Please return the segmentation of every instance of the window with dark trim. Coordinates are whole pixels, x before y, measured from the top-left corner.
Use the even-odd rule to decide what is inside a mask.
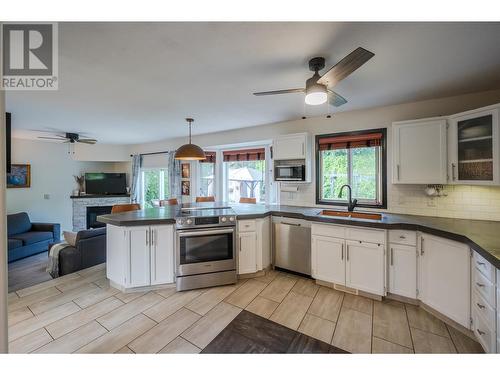
[[[343,189],[343,194],[339,196],[341,186],[348,183],[352,188],[352,199],[358,199],[358,207],[387,208],[387,196],[386,173],[387,168],[386,155],[386,128],[361,131],[321,135],[316,136],[316,204],[347,205],[348,189]]]

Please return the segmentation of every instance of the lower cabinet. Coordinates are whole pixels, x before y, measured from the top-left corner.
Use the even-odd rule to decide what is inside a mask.
[[[385,253],[383,244],[367,243],[369,242],[346,240],[346,286],[352,288],[379,295],[385,295],[385,285],[384,268]]]
[[[237,252],[238,274],[244,274],[255,273],[268,267],[271,263],[271,238],[270,233],[271,230],[270,217],[252,220],[238,220],[238,233]]]
[[[397,295],[415,299],[417,298],[417,255],[415,246],[396,244],[390,244],[389,249],[389,292]]]
[[[239,240],[238,263],[238,268],[239,274],[252,273],[257,272],[257,236],[256,232],[244,232],[238,234]]]
[[[174,282],[174,225],[141,226],[123,227],[108,225],[107,234],[107,277],[116,284],[125,288],[133,288],[172,283]]]
[[[471,297],[471,274],[470,248],[466,245],[431,235],[421,234],[419,248],[419,299],[427,305],[466,327],[470,327]]]
[[[312,235],[311,258],[311,268],[312,277],[316,279],[328,282],[340,284],[344,284],[346,272],[345,263],[345,256],[344,252],[345,240],[336,238],[316,235]]]

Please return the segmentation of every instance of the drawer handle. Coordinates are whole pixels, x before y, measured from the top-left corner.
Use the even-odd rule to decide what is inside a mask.
[[[485,332],[480,330],[481,329],[477,329],[477,332],[481,335],[485,335]]]
[[[479,303],[476,303],[476,304],[480,309],[484,309],[485,307],[486,306]]]
[[[483,262],[479,262],[478,260],[477,264],[483,266],[486,264]]]
[[[486,286],[484,284],[476,282],[476,284],[477,286],[482,288],[482,287]]]
[[[402,235],[398,238],[402,239],[406,239],[406,236]]]

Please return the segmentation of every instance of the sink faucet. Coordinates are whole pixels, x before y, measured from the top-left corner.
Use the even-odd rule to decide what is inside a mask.
[[[351,212],[353,211],[357,203],[357,199],[352,200],[352,189],[350,185],[346,184],[342,186],[341,186],[338,197],[341,198],[342,196],[343,189],[346,187],[348,188],[348,211]]]

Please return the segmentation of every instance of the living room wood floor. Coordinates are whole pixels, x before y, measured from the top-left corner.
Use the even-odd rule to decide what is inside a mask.
[[[241,352],[281,352],[278,346],[271,347],[272,340],[259,340],[255,333],[259,326],[265,331],[271,330],[261,317],[277,326],[302,333],[290,341],[286,348],[301,347],[294,352],[312,352],[307,348],[319,348],[318,340],[327,344],[324,348],[330,352],[372,353],[477,353],[483,351],[478,343],[420,308],[389,300],[381,302],[341,292],[317,285],[311,280],[272,270],[264,276],[240,280],[236,285],[224,286],[177,293],[174,286],[147,293],[123,293],[111,287],[105,276],[105,264],[91,268],[9,293],[9,333],[10,353],[198,353],[204,350],[208,352],[227,352],[236,350],[225,350],[224,340],[232,340],[236,337],[246,345],[241,347]]]

